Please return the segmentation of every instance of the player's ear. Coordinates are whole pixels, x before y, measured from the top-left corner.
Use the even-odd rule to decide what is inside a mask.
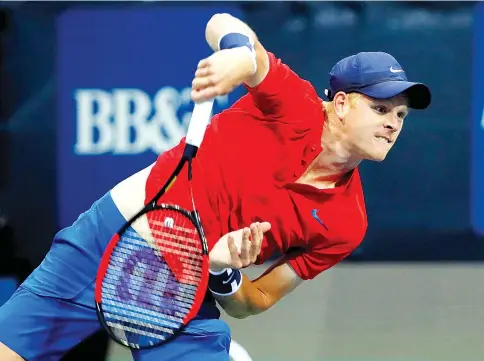
[[[336,93],[333,99],[333,105],[335,113],[338,117],[342,121],[347,115],[351,108],[351,107],[348,95],[344,92],[341,91]]]

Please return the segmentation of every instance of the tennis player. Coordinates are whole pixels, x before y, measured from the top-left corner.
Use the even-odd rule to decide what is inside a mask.
[[[229,109],[213,117],[194,163],[194,195],[210,248],[211,275],[206,300],[199,314],[180,337],[159,348],[132,352],[135,360],[228,360],[230,333],[227,325],[222,321],[214,299],[231,316],[241,318],[264,312],[303,282],[311,279],[346,258],[363,240],[367,227],[365,204],[358,167],[362,160],[382,161],[397,139],[410,108],[425,109],[430,103],[430,91],[424,84],[408,82],[404,70],[393,57],[385,53],[360,53],[341,60],[331,69],[326,102],[320,98],[311,84],[300,77],[261,45],[254,33],[246,24],[227,14],[217,14],[207,23],[206,38],[215,53],[199,63],[193,82],[192,99],[199,101],[228,93],[243,83],[249,92]],[[155,163],[118,184],[77,219],[75,223],[57,234],[45,259],[0,310],[0,361],[22,360],[41,361],[58,360],[64,353],[99,328],[93,301],[93,283],[100,258],[112,234],[153,196],[180,159],[184,144],[184,139],[179,145],[160,155]],[[239,270],[255,263],[262,263],[274,254],[282,255],[260,278],[251,281]],[[162,200],[190,207],[182,175]]]

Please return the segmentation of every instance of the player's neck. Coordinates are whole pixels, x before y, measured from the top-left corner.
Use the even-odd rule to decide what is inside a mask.
[[[347,145],[344,134],[337,126],[333,126],[327,122],[323,131],[321,142],[323,150],[314,160],[300,179],[299,182],[316,186],[320,188],[329,188],[336,185],[344,179],[346,175],[358,166],[362,160],[361,158],[355,158],[352,154],[350,149]]]

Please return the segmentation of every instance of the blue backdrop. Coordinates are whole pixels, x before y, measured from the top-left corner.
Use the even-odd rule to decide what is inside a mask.
[[[473,152],[472,157],[472,188],[471,186],[472,194],[471,200],[472,204],[472,221],[475,231],[479,234],[484,235],[484,3],[479,3],[476,7],[475,25],[474,50],[473,92],[473,101],[472,132],[473,132],[472,143]]]
[[[217,12],[229,12],[241,18],[239,11],[230,5],[208,6],[186,5],[115,9],[73,9],[62,14],[58,20],[58,39],[57,62],[58,88],[57,181],[58,225],[64,227],[70,224],[99,197],[124,178],[152,163],[158,154],[176,144],[184,136],[193,105],[190,99],[190,86],[198,61],[210,55],[211,51],[205,40],[205,26],[211,15]],[[229,96],[216,99],[214,112],[218,112],[229,105],[241,95],[243,90],[239,89]]]

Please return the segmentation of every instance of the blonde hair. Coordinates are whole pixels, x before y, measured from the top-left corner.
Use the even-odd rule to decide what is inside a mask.
[[[362,95],[359,93],[349,93],[348,96],[350,107],[354,108],[361,97]],[[333,114],[334,112],[334,105],[333,101],[323,101],[323,107],[327,115]]]

